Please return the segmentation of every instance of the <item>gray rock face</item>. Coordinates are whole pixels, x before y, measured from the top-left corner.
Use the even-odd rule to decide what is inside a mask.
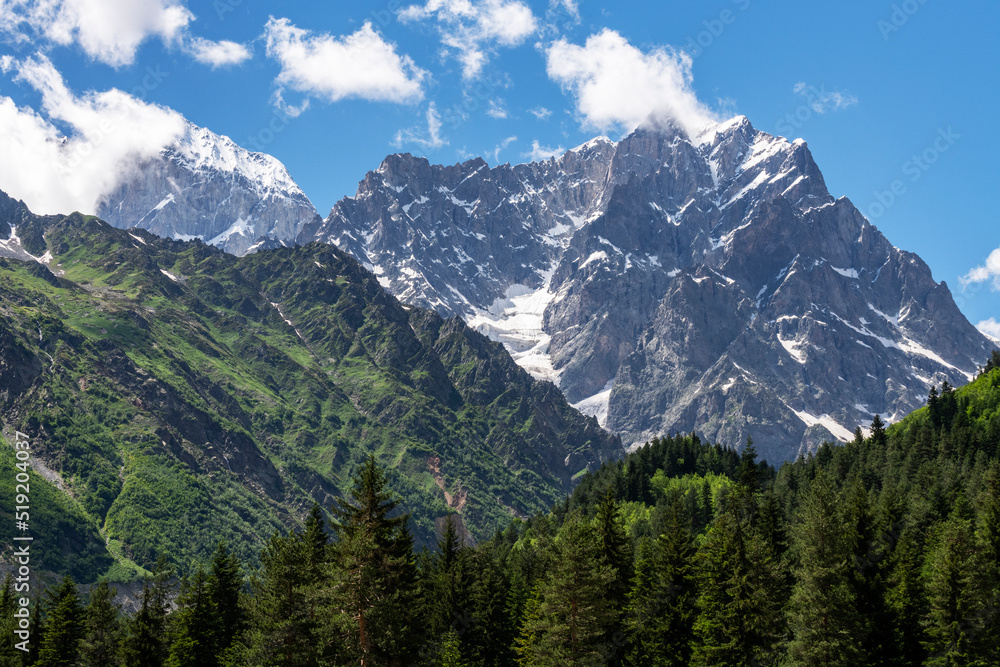
[[[922,405],[931,384],[966,382],[994,346],[959,313],[946,284],[933,281],[929,268],[916,256],[896,248],[846,200],[831,197],[806,145],[756,131],[745,117],[737,117],[692,138],[668,122],[647,124],[617,144],[600,138],[546,162],[490,168],[480,159],[444,168],[407,155],[391,155],[360,184],[357,194],[338,203],[326,220],[305,226],[298,240],[334,242],[374,270],[388,290],[407,302],[462,316],[474,327],[505,344],[520,364],[540,378],[554,380],[575,404],[632,443],[666,432],[695,430],[713,440],[736,446],[752,435],[760,452],[772,462],[792,458],[826,440],[844,440],[878,413],[891,421]]]
[[[227,138],[189,124],[185,136],[155,158],[143,162],[99,203],[97,216],[120,228],[141,227],[160,236],[181,240],[199,239],[234,254],[241,255],[257,250],[264,244],[272,245],[294,239],[305,224],[317,216],[315,209],[278,160],[266,154],[248,152]]]

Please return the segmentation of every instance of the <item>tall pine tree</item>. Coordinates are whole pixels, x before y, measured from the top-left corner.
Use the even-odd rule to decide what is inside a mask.
[[[616,573],[606,559],[601,542],[594,527],[584,520],[579,512],[573,511],[557,536],[551,568],[538,590],[537,603],[522,629],[520,647],[520,664],[542,667],[571,666],[597,666],[606,664],[614,650],[606,644],[607,633],[617,616],[611,608],[606,593],[616,582]]]
[[[338,499],[333,509],[333,530],[337,540],[333,543],[329,587],[320,594],[332,607],[328,628],[329,634],[342,637],[344,641],[339,659],[366,667],[399,663],[410,658],[416,649],[411,610],[416,583],[412,541],[408,528],[409,515],[396,515],[398,502],[388,490],[384,472],[370,455],[354,480],[353,488],[347,497]]]
[[[45,620],[45,630],[44,639],[41,645],[37,664],[43,667],[71,667],[76,664],[79,654],[80,643],[83,633],[82,607],[75,583],[71,577],[66,576],[55,590],[47,591],[47,605],[48,609]]]

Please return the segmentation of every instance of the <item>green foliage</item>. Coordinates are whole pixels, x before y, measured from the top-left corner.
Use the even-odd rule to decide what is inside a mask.
[[[461,498],[465,528],[479,540],[506,525],[512,515],[543,511],[570,489],[576,472],[551,463],[553,450],[589,462],[615,455],[619,443],[572,410],[555,388],[534,384],[501,348],[462,324],[398,304],[354,261],[327,244],[285,249],[236,258],[198,243],[177,243],[142,234],[144,243],[97,220],[76,215],[33,219],[18,227],[53,254],[60,278],[38,263],[0,259],[0,361],[17,378],[0,407],[4,421],[31,436],[36,457],[63,486],[51,494],[43,481],[33,511],[52,519],[45,559],[39,566],[89,582],[100,577],[126,582],[149,570],[161,555],[184,574],[207,560],[221,537],[244,563],[255,564],[270,535],[298,525],[311,503],[344,494],[370,454],[386,467],[419,544],[433,545],[436,519],[448,513],[444,490]],[[0,495],[13,491],[4,477]]]
[[[73,667],[77,662],[83,631],[82,608],[76,586],[71,577],[66,576],[56,590],[48,590],[47,611],[45,619],[44,641],[41,643],[37,665],[41,667]]]

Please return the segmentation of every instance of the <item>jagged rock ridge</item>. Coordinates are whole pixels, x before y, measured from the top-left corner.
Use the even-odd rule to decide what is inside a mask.
[[[993,347],[961,314],[944,283],[936,283],[920,257],[894,247],[846,198],[832,198],[806,144],[756,131],[745,117],[737,117],[691,137],[668,121],[651,121],[616,144],[602,137],[544,162],[490,168],[481,158],[445,168],[408,155],[391,155],[361,182],[357,194],[338,203],[324,221],[307,224],[298,239],[334,242],[373,270],[387,289],[406,302],[462,316],[473,326],[505,344],[520,364],[538,377],[555,380],[571,401],[632,443],[671,430],[692,430],[733,445],[752,435],[769,460],[789,459],[827,439],[847,439],[857,424],[867,424],[875,413],[894,420],[922,404],[931,383],[964,384]]]
[[[97,215],[118,228],[140,227],[158,235],[176,240],[198,239],[234,254],[241,255],[295,239],[303,226],[317,216],[315,208],[278,160],[270,155],[247,151],[225,137],[188,123],[183,137],[153,158],[145,160],[125,175],[119,185],[99,201]]]

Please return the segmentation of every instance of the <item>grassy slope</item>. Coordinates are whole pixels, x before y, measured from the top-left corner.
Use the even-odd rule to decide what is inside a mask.
[[[241,556],[252,561],[272,531],[294,523],[314,501],[326,506],[346,487],[356,466],[370,451],[391,468],[393,487],[403,498],[420,541],[432,538],[435,518],[451,511],[428,462],[440,459],[441,480],[474,535],[483,536],[518,515],[547,508],[570,488],[574,474],[616,454],[617,442],[570,409],[552,386],[535,384],[495,345],[458,322],[401,306],[355,262],[328,245],[278,250],[238,259],[196,243],[181,243],[114,229],[95,219],[77,215],[20,222],[18,235],[33,242],[32,253],[52,252],[58,279],[39,265],[0,260],[0,367],[7,377],[0,389],[3,420],[32,436],[38,456],[62,477],[67,493],[55,493],[72,509],[75,528],[91,541],[81,548],[77,576],[98,574],[111,565],[106,550],[120,555],[119,573],[132,562],[147,567],[162,553],[183,567],[207,555],[218,538],[225,538]],[[67,563],[47,555],[46,567],[65,572]]]

